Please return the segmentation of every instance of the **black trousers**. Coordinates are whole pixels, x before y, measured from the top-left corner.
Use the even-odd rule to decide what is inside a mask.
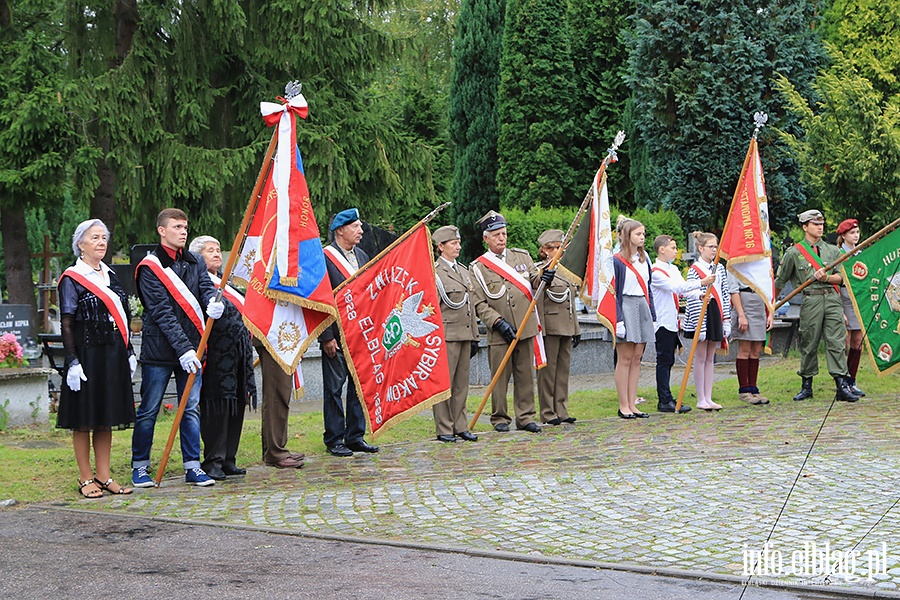
[[[682,345],[677,333],[670,331],[661,326],[655,333],[656,355],[656,377],[658,400],[659,405],[674,402],[674,398],[670,389],[670,383],[671,369],[674,364],[675,350]]]
[[[325,430],[323,440],[328,448],[340,443],[353,444],[362,441],[366,430],[366,422],[364,410],[353,381],[349,375],[343,353],[340,349],[334,358],[330,358],[323,352],[321,358],[324,391],[323,408]],[[346,383],[346,414],[343,407],[342,392]]]

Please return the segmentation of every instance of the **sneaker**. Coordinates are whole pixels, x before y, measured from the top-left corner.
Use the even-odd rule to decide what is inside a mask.
[[[214,479],[210,478],[201,468],[197,467],[185,471],[185,483],[196,485],[202,487],[214,485],[216,483]]]
[[[136,488],[144,488],[155,487],[155,481],[148,475],[147,467],[143,466],[142,467],[134,468],[132,475],[132,485]]]

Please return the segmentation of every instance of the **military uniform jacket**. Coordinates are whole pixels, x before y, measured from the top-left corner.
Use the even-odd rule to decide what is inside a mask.
[[[796,247],[792,246],[785,252],[780,265],[774,286],[781,291],[789,280],[796,287],[808,280],[814,280],[805,289],[810,291],[818,289],[834,289],[831,284],[814,279],[815,269]],[[837,246],[826,243],[823,238],[811,247],[819,249],[819,256],[824,266],[841,258],[841,253]],[[839,272],[836,267],[830,273]]]
[[[558,272],[551,284],[547,286],[538,300],[537,306],[544,335],[572,336],[581,334],[575,308],[575,299],[578,294],[578,287]],[[537,269],[542,269],[546,266],[548,261],[537,264]]]
[[[434,264],[440,300],[440,308],[447,342],[456,342],[473,341],[478,339],[478,332],[473,299],[473,284],[468,268],[456,262],[457,271],[453,270],[445,260],[439,258]]]
[[[474,289],[473,299],[477,316],[487,327],[489,345],[507,344],[502,336],[492,330],[492,326],[501,316],[515,328],[521,323],[530,304],[529,298],[497,273],[474,260],[470,266]],[[539,273],[528,251],[515,248],[507,248],[505,262],[516,271],[521,274],[526,285],[531,286],[531,282],[539,277]],[[536,318],[532,315],[520,336],[520,340],[534,337],[538,332]]]

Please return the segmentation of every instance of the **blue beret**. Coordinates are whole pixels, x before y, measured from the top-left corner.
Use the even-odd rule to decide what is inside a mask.
[[[333,231],[340,227],[354,222],[360,220],[358,208],[352,208],[340,212],[336,214],[330,226],[330,230]]]

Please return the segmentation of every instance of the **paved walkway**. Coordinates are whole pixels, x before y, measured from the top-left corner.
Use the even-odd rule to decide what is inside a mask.
[[[635,421],[608,418],[548,428],[540,435],[521,432],[483,434],[477,443],[444,444],[428,441],[382,446],[381,454],[340,459],[324,456],[309,457],[302,471],[253,467],[246,477],[230,479],[209,489],[188,488],[175,478],[156,490],[138,490],[134,496],[104,500],[102,510],[384,541],[421,543],[443,548],[509,552],[530,556],[641,568],[702,572],[714,576],[742,577],[755,570],[755,581],[853,588],[883,592],[900,591],[900,529],[897,476],[900,454],[897,427],[887,415],[894,414],[899,396],[835,404],[805,468],[800,468],[831,402],[820,398],[804,403],[776,402],[766,407],[739,407],[713,414],[696,411],[684,416],[653,414],[651,419]],[[766,551],[762,547],[798,473],[797,483]],[[821,560],[826,543],[833,575]],[[82,508],[97,507],[84,501],[72,503]]]

